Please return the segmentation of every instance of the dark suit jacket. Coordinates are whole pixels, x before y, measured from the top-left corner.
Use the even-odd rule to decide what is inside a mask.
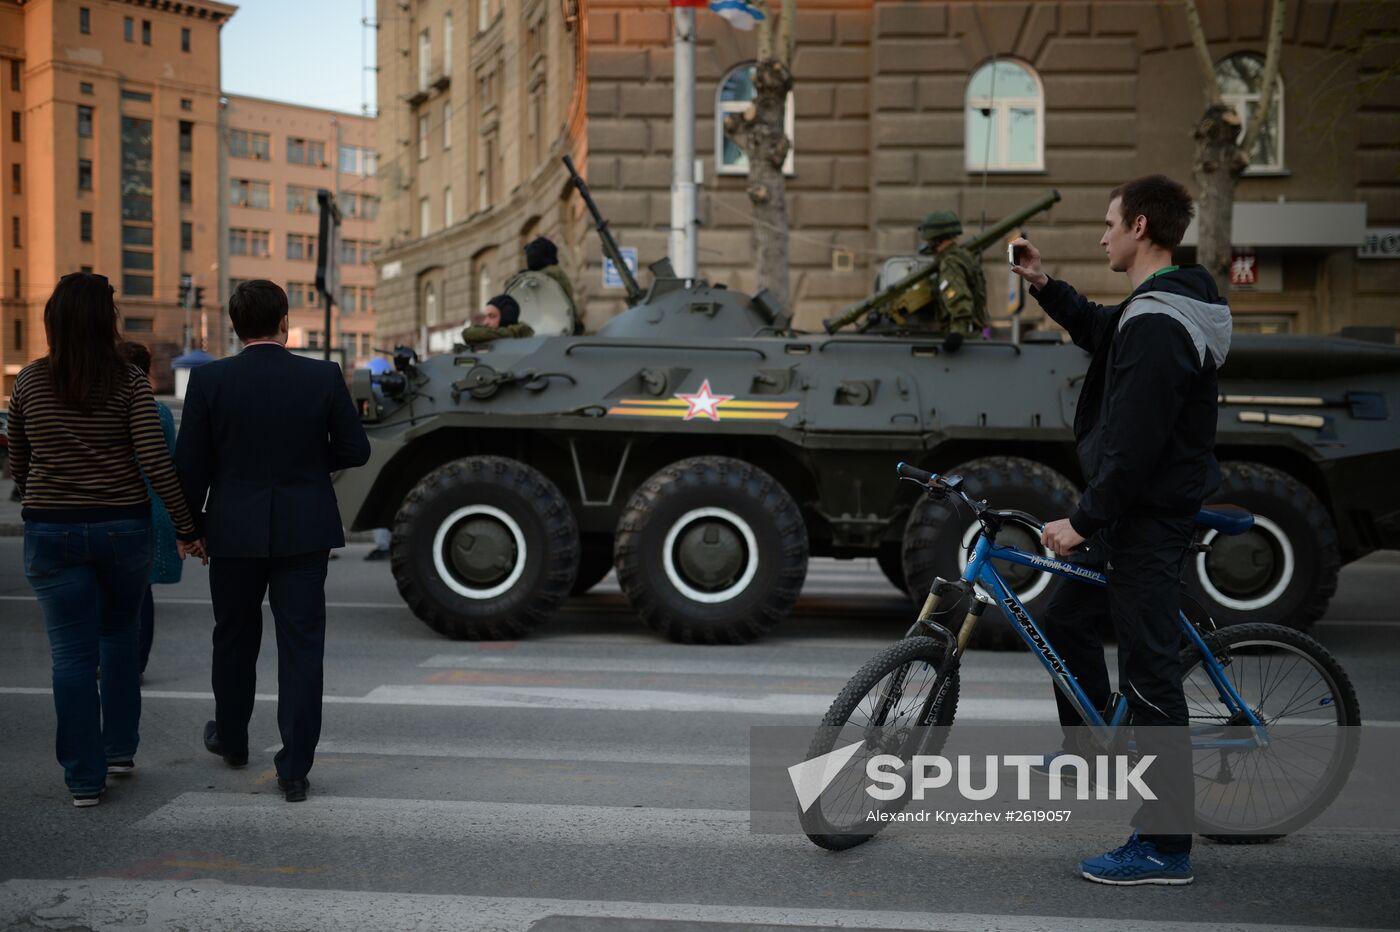
[[[330,362],[301,358],[274,344],[258,344],[230,357],[193,369],[187,389],[175,457],[183,489],[203,533],[210,557],[278,557],[344,547],[343,529],[331,481],[331,472],[365,464],[371,449],[338,366]]]

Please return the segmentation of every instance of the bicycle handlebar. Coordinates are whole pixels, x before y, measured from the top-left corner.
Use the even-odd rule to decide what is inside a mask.
[[[900,477],[910,479],[927,485],[932,483],[936,476],[935,474],[915,467],[905,462],[901,461],[897,466],[897,472]]]

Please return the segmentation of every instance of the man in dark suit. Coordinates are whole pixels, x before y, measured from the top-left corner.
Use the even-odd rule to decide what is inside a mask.
[[[278,722],[283,745],[275,758],[278,783],[288,801],[304,801],[321,723],[325,605],[324,587],[330,549],[344,547],[343,530],[331,481],[331,472],[365,464],[371,450],[338,366],[288,353],[288,300],[282,288],[267,280],[241,283],[228,302],[233,326],[245,346],[240,354],[191,370],[175,457],[185,495],[201,524],[210,563],[210,586],[215,618],[212,682],[216,705],[215,719],[205,726],[205,747],[234,767],[246,765],[262,626],[261,602],[267,593],[274,616],[278,647]]]

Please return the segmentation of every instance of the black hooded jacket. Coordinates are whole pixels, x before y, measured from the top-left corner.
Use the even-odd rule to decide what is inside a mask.
[[[1074,343],[1093,354],[1077,405],[1074,427],[1078,454],[1087,486],[1070,524],[1085,538],[1129,512],[1184,516],[1194,514],[1221,482],[1214,451],[1217,419],[1218,371],[1228,352],[1231,330],[1230,312],[1207,270],[1197,265],[1165,270],[1144,281],[1120,306],[1102,306],[1089,301],[1067,284],[1053,279],[1032,293],[1048,315],[1068,331]]]

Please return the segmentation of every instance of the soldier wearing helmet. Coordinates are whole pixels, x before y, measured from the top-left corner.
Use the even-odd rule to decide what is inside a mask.
[[[933,329],[948,333],[981,334],[988,324],[986,305],[986,284],[980,260],[955,242],[963,231],[958,216],[950,211],[935,211],[928,214],[918,229],[924,242],[919,251],[921,255],[936,256],[940,267],[934,279],[935,301],[932,308],[934,314]],[[929,309],[925,309],[920,316],[929,314]]]

